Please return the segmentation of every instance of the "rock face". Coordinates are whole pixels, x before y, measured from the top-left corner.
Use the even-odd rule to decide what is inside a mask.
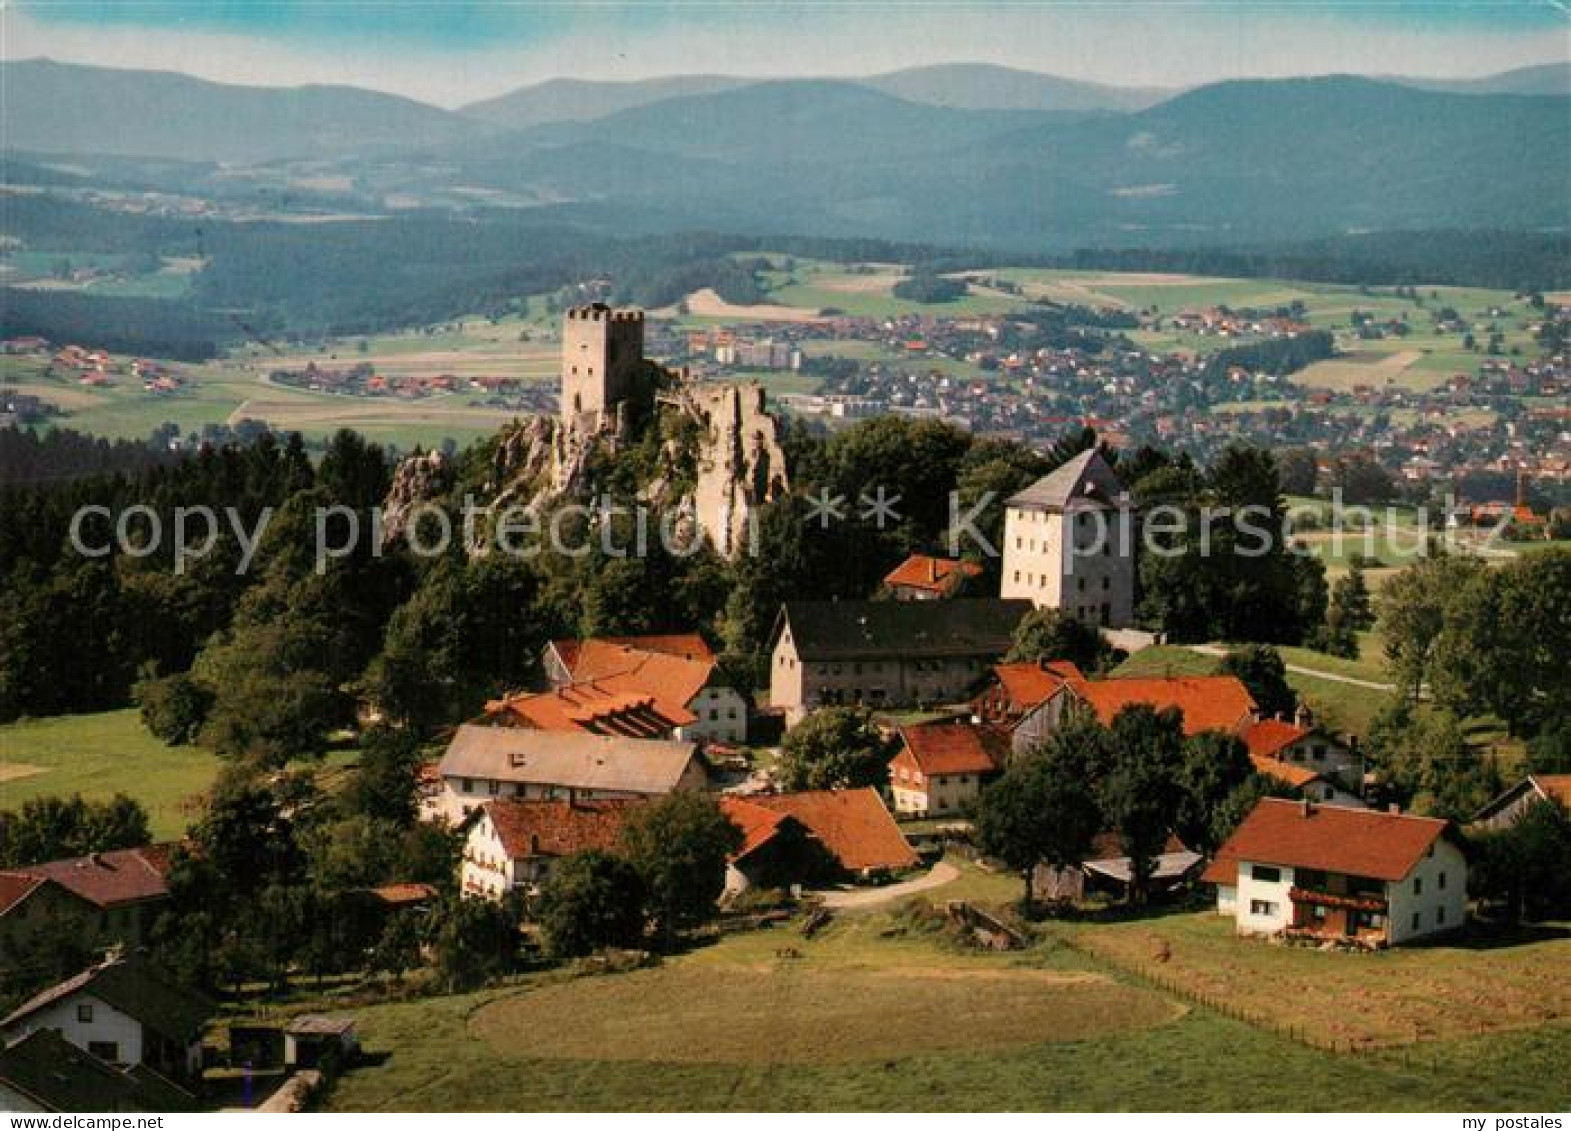
[[[731,558],[746,549],[752,512],[760,505],[783,494],[788,489],[785,455],[780,443],[778,420],[766,411],[764,389],[758,384],[699,384],[686,381],[676,388],[676,403],[702,425],[704,438],[697,456],[697,482],[693,499],[695,518],[722,557]]]
[[[428,453],[409,457],[400,462],[394,470],[389,492],[383,504],[383,543],[391,543],[406,534],[412,511],[421,504],[439,497],[451,486],[452,472],[451,464],[439,449]]]
[[[789,488],[778,420],[766,410],[763,388],[756,384],[709,384],[678,380],[659,395],[663,410],[680,412],[698,425],[690,453],[669,441],[661,453],[661,469],[650,482],[640,484],[639,499],[655,511],[682,514],[677,531],[698,527],[723,557],[733,558],[746,548],[751,519],[758,506],[783,494]],[[605,488],[592,480],[596,454],[612,454],[630,442],[623,413],[615,412],[592,417],[586,413],[566,424],[554,417],[532,416],[508,425],[499,436],[486,477],[472,503],[493,517],[516,505],[541,516],[566,498],[589,499]],[[437,452],[405,459],[395,471],[392,488],[385,503],[384,527],[389,543],[406,534],[410,513],[422,502],[438,498],[453,487],[453,467]],[[471,552],[483,553],[490,538],[486,524],[477,524]],[[677,485],[683,465],[696,469],[691,492]]]

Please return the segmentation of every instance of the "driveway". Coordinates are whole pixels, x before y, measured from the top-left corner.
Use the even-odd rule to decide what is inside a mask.
[[[926,875],[898,883],[875,888],[825,891],[814,893],[821,895],[826,908],[839,911],[857,910],[882,906],[914,894],[940,887],[959,878],[960,871],[953,863],[940,860]]]

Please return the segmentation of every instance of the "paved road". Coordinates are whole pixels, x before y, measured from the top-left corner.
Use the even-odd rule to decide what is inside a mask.
[[[825,907],[835,910],[855,910],[880,906],[899,899],[948,884],[960,876],[959,868],[947,861],[940,861],[924,876],[882,887],[842,891],[838,890],[820,892]]]
[[[1288,672],[1376,691],[1390,692],[1395,690],[1395,685],[1388,683],[1361,679],[1289,663],[1284,665]],[[1228,653],[1226,649],[1213,645],[1188,645],[1189,649],[1200,654],[1221,658],[1225,657]]]

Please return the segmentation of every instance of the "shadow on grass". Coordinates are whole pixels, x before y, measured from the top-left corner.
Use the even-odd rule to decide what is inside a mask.
[[[1407,945],[1413,949],[1456,949],[1485,951],[1532,945],[1571,938],[1571,926],[1555,923],[1506,923],[1486,921],[1471,922],[1465,930],[1436,938],[1417,940]]]

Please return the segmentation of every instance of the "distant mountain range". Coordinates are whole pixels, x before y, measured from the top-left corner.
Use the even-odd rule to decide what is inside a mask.
[[[148,157],[239,163],[372,152],[385,147],[429,144],[458,138],[479,128],[471,119],[414,100],[348,86],[256,87],[214,83],[178,73],[91,67],[38,60],[0,62],[0,135],[7,150]]]
[[[0,134],[9,153],[137,156],[194,162],[273,163],[256,171],[374,212],[397,200],[441,207],[570,206],[619,217],[629,230],[714,230],[866,236],[970,246],[1195,245],[1425,227],[1571,229],[1571,67],[1536,67],[1468,81],[1341,77],[1223,82],[1182,92],[1125,89],[982,65],[926,67],[862,79],[747,80],[720,76],[688,76],[624,83],[554,80],[452,111],[346,86],[285,89],[227,86],[178,75],[26,61],[0,64]]]

